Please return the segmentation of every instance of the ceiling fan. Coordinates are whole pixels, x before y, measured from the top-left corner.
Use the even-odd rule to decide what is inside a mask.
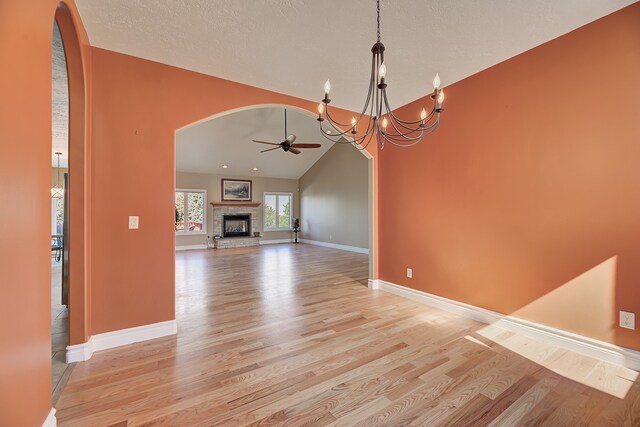
[[[322,144],[316,143],[294,143],[296,136],[292,134],[288,136],[287,129],[287,111],[285,108],[284,124],[285,122],[285,140],[279,143],[267,142],[266,141],[252,140],[253,142],[276,146],[272,148],[261,151],[262,153],[279,149],[281,149],[286,152],[290,152],[297,155],[302,152],[298,149],[315,148],[320,148]]]

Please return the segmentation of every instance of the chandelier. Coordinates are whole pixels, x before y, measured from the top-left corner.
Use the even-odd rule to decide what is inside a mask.
[[[329,78],[324,86],[325,97],[318,105],[318,119],[322,135],[333,142],[344,143],[344,136],[359,149],[365,149],[374,137],[380,149],[384,148],[385,142],[400,147],[410,147],[419,143],[422,139],[436,130],[440,121],[440,115],[443,111],[444,93],[440,86],[440,78],[437,73],[433,81],[433,92],[431,96],[433,103],[429,114],[424,107],[419,114],[419,120],[404,120],[397,117],[390,107],[386,91],[387,85],[385,81],[387,69],[384,60],[385,47],[381,41],[380,30],[380,0],[377,0],[377,41],[372,48],[372,58],[370,79],[368,93],[364,107],[358,118],[352,116],[351,123],[341,123],[332,117],[329,110],[331,84]],[[326,121],[325,126],[329,129],[324,129],[322,124]]]
[[[57,157],[57,182],[56,186],[52,187],[51,190],[51,197],[54,198],[63,198],[64,196],[64,189],[60,183],[60,157],[62,153],[58,152],[54,152]]]

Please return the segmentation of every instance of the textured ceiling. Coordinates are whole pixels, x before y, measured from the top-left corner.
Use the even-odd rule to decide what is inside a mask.
[[[57,24],[54,23],[52,53],[52,165],[57,167],[57,158],[54,152],[61,152],[60,166],[66,168],[68,164],[68,107],[69,103],[68,94],[68,85],[65,56],[61,36]]]
[[[375,2],[371,0],[258,0],[254,1],[222,0],[143,0],[76,0],[77,5],[92,45],[308,99],[321,99],[323,82],[330,76],[333,88],[331,97],[335,105],[355,110],[361,109],[365,98],[370,64],[370,49],[375,40]],[[634,2],[630,0],[437,0],[382,0],[382,40],[386,46],[387,79],[392,107],[401,106],[430,92],[432,78],[438,71],[445,86],[550,40]]]
[[[273,177],[297,179],[302,176],[333,144],[321,136],[318,130],[318,123],[314,118],[295,110],[287,109],[288,133],[297,135],[296,142],[322,143],[322,147],[317,149],[303,149],[301,154],[296,155],[279,150],[263,153],[259,151],[273,147],[252,142],[253,139],[279,143],[284,140],[284,108],[269,107],[252,109],[233,113],[193,125],[178,132],[176,138],[176,167],[178,171],[223,174],[230,176],[252,176]],[[252,171],[255,166],[259,171]],[[224,164],[229,168],[223,169]]]

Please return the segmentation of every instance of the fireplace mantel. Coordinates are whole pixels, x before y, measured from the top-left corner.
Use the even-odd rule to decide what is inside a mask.
[[[259,202],[211,202],[210,204],[214,207],[258,207],[262,204]]]

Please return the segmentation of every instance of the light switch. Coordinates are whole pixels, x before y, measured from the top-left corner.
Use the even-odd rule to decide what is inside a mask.
[[[139,217],[137,216],[129,216],[129,229],[138,229],[139,227]]]

